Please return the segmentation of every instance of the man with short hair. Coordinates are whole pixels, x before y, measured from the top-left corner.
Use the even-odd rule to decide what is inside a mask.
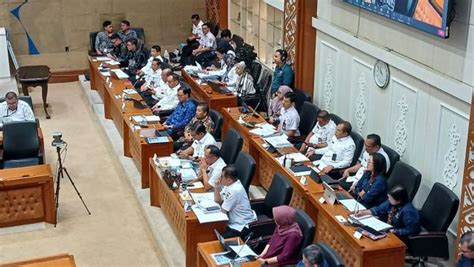
[[[351,136],[352,127],[350,123],[345,120],[337,125],[335,134],[332,139],[328,144],[328,150],[324,154],[321,159],[316,165],[320,171],[319,175],[323,175],[327,174],[334,169],[338,169],[342,168],[349,167],[352,161],[354,155],[355,149],[355,144]]]
[[[137,73],[140,74],[144,74],[146,75],[151,69],[151,65],[153,60],[157,59],[160,60],[161,63],[166,62],[166,59],[162,57],[161,52],[161,47],[158,45],[153,45],[150,51],[150,57],[147,62],[147,64]]]
[[[190,59],[192,56],[192,51],[198,47],[199,47],[199,43],[198,41],[201,37],[203,35],[202,28],[203,22],[200,18],[198,14],[194,14],[191,16],[192,26],[192,34],[186,39],[187,45],[185,45],[182,49],[180,61],[180,66],[185,66],[191,64]]]
[[[110,38],[113,44],[113,48],[112,52],[107,54],[107,56],[121,63],[125,62],[127,57],[128,51],[126,44],[124,43],[118,34],[115,33],[110,36]]]
[[[257,219],[255,212],[251,208],[249,199],[245,189],[238,178],[238,172],[235,165],[231,164],[224,167],[220,178],[217,182],[214,193],[214,201],[221,205],[221,209],[228,214],[229,219],[226,231],[221,235],[225,238],[229,238],[238,236],[245,237],[249,232],[249,224]]]
[[[292,88],[294,76],[294,72],[291,66],[287,63],[288,57],[288,52],[282,49],[277,49],[274,54],[273,59],[276,66],[274,71],[273,78],[271,86],[271,95],[274,95],[281,85],[286,85]]]
[[[216,39],[215,37],[210,30],[210,24],[205,22],[202,26],[202,33],[203,33],[199,41],[200,46],[192,51],[192,55],[195,57],[195,61],[200,63],[203,66],[207,66],[207,64],[215,55],[214,50],[217,48]]]
[[[154,59],[152,62],[150,71],[147,71],[144,75],[144,81],[141,85],[137,84],[136,87],[141,87],[139,92],[143,99],[147,104],[148,106],[153,107],[158,100],[154,97],[156,93],[159,89],[160,82],[162,78],[161,61],[158,59]]]
[[[220,149],[215,145],[208,145],[204,151],[204,156],[200,162],[200,170],[199,179],[202,180],[206,190],[209,190],[216,187],[217,182],[222,174],[222,170],[226,165],[225,161],[222,159]]]
[[[300,134],[299,130],[300,118],[299,114],[295,108],[296,95],[292,91],[285,94],[283,101],[283,106],[281,110],[280,115],[278,119],[271,118],[269,121],[271,123],[278,123],[278,132],[283,132],[289,137],[299,136]]]
[[[177,74],[173,73],[167,76],[167,83],[168,87],[167,90],[161,99],[151,108],[154,113],[158,113],[161,111],[167,110],[171,110],[175,109],[178,104],[179,101],[178,96],[178,92],[181,87],[181,85],[179,81],[179,77]]]
[[[0,104],[0,118],[2,118],[1,124],[8,121],[35,121],[35,117],[31,108],[28,103],[22,100],[19,100],[17,94],[14,92],[8,92],[5,96],[5,101]]]
[[[217,48],[222,48],[224,49],[224,53],[226,53],[230,50],[234,50],[230,43],[232,35],[231,31],[228,29],[223,29],[220,34],[220,38],[217,38],[216,41]]]
[[[111,21],[108,20],[103,22],[103,28],[104,30],[98,33],[95,40],[95,44],[94,46],[96,54],[100,56],[105,55],[109,52],[111,52],[113,48],[113,45],[111,40],[110,37],[113,33],[113,27]]]
[[[191,157],[194,159],[198,159],[204,157],[204,149],[209,145],[215,145],[217,144],[214,138],[211,134],[206,131],[206,127],[202,123],[198,123],[191,128],[191,135],[194,141],[192,145],[184,150],[178,150],[177,153],[180,158],[187,159]]]
[[[386,166],[386,173],[390,168],[390,160],[387,154],[382,147],[381,140],[380,136],[376,134],[369,134],[366,138],[364,147],[366,148],[360,157],[357,164],[351,167],[346,169],[343,173],[342,177],[340,180],[340,184],[345,190],[354,189],[358,182],[362,177],[367,168],[368,162],[370,155],[377,153],[381,154],[385,158]]]
[[[137,72],[146,64],[146,60],[145,55],[143,51],[139,50],[137,46],[138,44],[138,40],[134,38],[133,38],[126,41],[127,50],[128,50],[127,56],[125,61],[121,66],[124,71],[130,76],[129,78],[133,84],[134,82],[135,84]]]
[[[305,153],[308,158],[312,157],[315,154],[320,155],[324,154],[327,149],[328,143],[334,135],[336,130],[336,124],[331,120],[329,112],[325,110],[320,110],[317,115],[317,122],[313,129],[308,135],[305,140],[300,149],[300,153]]]
[[[456,267],[470,267],[474,266],[474,232],[472,231],[466,231],[461,237],[460,242],[460,246],[461,256]]]
[[[329,267],[329,266],[325,260],[323,254],[321,250],[317,245],[313,244],[310,245],[303,249],[303,259],[295,266],[298,267]]]
[[[138,36],[135,30],[130,29],[130,22],[127,20],[122,20],[120,25],[121,31],[118,32],[118,34],[124,42],[126,42],[131,39],[138,39]]]
[[[194,103],[190,100],[191,90],[190,88],[180,87],[177,94],[179,102],[175,110],[174,111],[163,124],[163,127],[168,130],[174,140],[178,140],[184,133],[184,129],[189,122],[193,117],[196,111],[196,107]]]
[[[205,102],[200,102],[197,106],[195,115],[185,128],[184,132],[184,136],[174,143],[174,150],[183,149],[183,146],[189,146],[192,144],[193,140],[191,133],[191,130],[196,124],[201,123],[206,127],[207,132],[212,134],[214,131],[214,123],[209,115],[209,105]]]

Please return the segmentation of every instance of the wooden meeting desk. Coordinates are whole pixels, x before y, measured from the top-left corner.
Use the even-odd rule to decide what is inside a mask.
[[[133,115],[124,114],[124,118],[124,152],[125,156],[132,158],[141,175],[141,184],[142,188],[149,188],[149,184],[150,174],[148,165],[149,163],[148,159],[152,157],[155,153],[159,156],[169,156],[173,151],[173,141],[170,136],[167,143],[148,144],[145,137],[140,134],[141,130],[133,130],[134,122],[130,120]],[[165,130],[159,122],[154,124],[148,124],[147,128],[142,129],[148,129]]]
[[[96,57],[93,57],[89,56],[88,59],[89,67],[90,85],[92,90],[96,90],[103,101],[105,101],[104,98],[106,88],[105,87],[107,78],[101,74],[99,70],[98,69],[99,65],[103,62],[96,60]],[[112,69],[118,68],[117,64],[114,66],[108,65],[106,66]]]
[[[218,92],[212,90],[210,86],[205,83],[198,84],[199,79],[191,77],[184,69],[181,72],[183,79],[190,85],[191,89],[191,94],[196,100],[201,101],[208,103],[210,109],[217,110],[215,111],[221,112],[222,108],[235,107],[237,106],[237,97],[233,94],[228,95],[226,94],[222,94]]]
[[[15,262],[4,264],[0,264],[0,267],[76,267],[75,261],[73,255],[65,254],[58,255],[47,257],[37,258],[24,261]]]
[[[184,250],[186,255],[186,266],[197,266],[196,259],[198,243],[216,240],[214,229],[223,232],[225,231],[226,221],[201,224],[198,220],[193,211],[185,212],[183,205],[178,194],[178,190],[171,190],[163,179],[160,177],[160,173],[155,164],[152,158],[149,159],[150,185],[150,196],[151,206],[160,207],[168,222]],[[203,192],[203,189],[192,190],[192,191]]]
[[[223,123],[221,132],[222,134],[222,140],[224,140],[226,134],[229,128],[233,128],[237,130],[241,134],[243,138],[243,142],[242,151],[249,153],[249,139],[255,136],[248,131],[252,130],[238,122],[239,116],[243,115],[243,120],[247,122],[258,123],[265,122],[265,119],[261,117],[255,117],[249,114],[242,114],[239,109],[241,107],[232,107],[230,108],[224,108],[221,113],[223,117]]]
[[[326,203],[322,204],[318,201],[323,195],[323,193],[314,193],[307,196],[306,212],[316,223],[316,232],[315,241],[323,241],[335,250],[344,261],[345,266],[364,267],[397,267],[404,266],[405,252],[405,245],[395,234],[391,233],[385,238],[375,241],[363,236],[360,240],[354,238],[355,227],[343,224],[337,221],[335,215],[341,215],[347,218],[350,212],[341,205],[338,204],[334,205]]]
[[[54,186],[53,177],[49,164],[35,166],[7,169],[0,170],[0,206],[4,208],[0,208],[0,227],[19,225],[40,222],[44,221],[52,224],[56,224],[56,214],[54,198]]]
[[[215,240],[217,241],[212,241],[203,243],[199,243],[197,248],[198,252],[197,257],[197,267],[216,267],[218,266],[213,259],[212,260],[211,254],[222,252],[223,252],[223,250],[222,246],[219,241]],[[253,261],[251,262],[241,263],[241,267],[259,267],[262,265],[257,261]],[[242,243],[242,240],[239,241]]]

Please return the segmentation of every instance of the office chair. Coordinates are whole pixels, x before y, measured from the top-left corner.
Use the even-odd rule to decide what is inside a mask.
[[[255,172],[256,164],[256,163],[252,156],[245,152],[241,151],[240,151],[235,161],[235,166],[238,171],[238,177],[241,182],[247,193],[248,195],[250,185]]]
[[[412,201],[414,198],[420,185],[422,176],[420,172],[413,167],[408,164],[401,161],[396,162],[392,172],[388,179],[387,184],[387,189],[388,191],[395,186],[399,185],[405,188],[407,192],[409,197],[409,201]]]
[[[321,251],[325,260],[329,267],[343,267],[345,266],[342,259],[341,258],[335,250],[334,250],[328,245],[323,241],[319,241],[316,245]]]
[[[301,230],[303,237],[300,247],[300,254],[299,258],[303,257],[302,256],[302,250],[313,242],[315,234],[316,228],[316,226],[314,222],[309,216],[307,213],[300,209],[296,209],[296,221],[298,224]]]
[[[221,141],[221,130],[223,122],[223,118],[221,114],[215,110],[211,109],[210,108],[209,113],[210,118],[214,123],[213,135],[216,141],[219,142]]]
[[[29,166],[43,164],[43,155],[40,155],[40,150],[37,124],[33,121],[23,121],[19,122],[8,122],[3,125],[3,155],[2,159],[4,168],[11,168]]]
[[[311,98],[308,93],[303,90],[294,88],[293,91],[296,97],[295,105],[295,109],[300,113],[304,102],[311,102]]]
[[[386,177],[389,177],[394,168],[395,164],[400,160],[400,156],[396,151],[391,148],[387,146],[382,144],[382,147],[385,152],[386,152],[390,162],[390,167],[387,173],[386,172]]]
[[[231,164],[234,163],[240,150],[241,150],[243,143],[243,139],[239,132],[232,128],[230,128],[226,134],[225,138],[222,142],[221,150],[221,154],[223,159],[227,164]]]
[[[331,113],[330,114],[331,121],[332,119],[337,126],[340,122],[345,121],[342,118],[335,114]]]
[[[299,112],[300,118],[300,122],[299,126],[300,136],[288,138],[289,141],[293,143],[302,143],[306,138],[309,133],[310,133],[317,122],[318,107],[310,102],[306,101],[305,100],[302,104],[301,111]]]

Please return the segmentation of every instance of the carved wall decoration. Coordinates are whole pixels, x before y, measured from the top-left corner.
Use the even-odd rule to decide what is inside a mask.
[[[206,0],[206,14],[207,20],[215,22],[219,22],[220,16],[219,18],[220,1],[218,0]]]
[[[356,101],[356,112],[355,114],[356,118],[356,122],[359,134],[360,133],[362,133],[363,127],[365,123],[366,119],[366,113],[367,107],[366,109],[365,93],[367,85],[367,81],[366,81],[364,73],[361,73],[359,77],[359,94]]]
[[[297,27],[297,0],[285,0],[284,7],[284,25],[283,42],[284,48],[288,53],[290,63],[294,63],[296,52]]]
[[[447,187],[453,190],[457,184],[459,168],[459,164],[457,154],[457,146],[461,139],[461,137],[456,124],[453,124],[451,128],[448,132],[448,139],[450,145],[448,151],[444,157],[444,167],[443,171],[444,183]]]
[[[331,106],[332,98],[334,83],[334,77],[333,72],[334,64],[330,55],[329,57],[329,54],[326,60],[326,73],[324,77],[324,87],[323,91],[324,97],[323,95],[324,103],[324,108],[327,110],[331,110]]]
[[[407,104],[405,95],[403,95],[400,99],[397,103],[397,104],[399,108],[400,115],[398,120],[396,124],[395,145],[395,151],[402,157],[406,149],[407,143],[407,136],[408,138],[407,130],[408,132],[406,122],[408,110],[408,104]]]

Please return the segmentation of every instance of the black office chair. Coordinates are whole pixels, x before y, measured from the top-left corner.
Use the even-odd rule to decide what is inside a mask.
[[[299,112],[300,116],[300,122],[299,126],[300,136],[294,137],[289,138],[288,140],[294,144],[298,143],[302,143],[306,138],[306,136],[310,133],[317,122],[318,107],[310,102],[306,101],[304,101],[301,108],[301,111]],[[298,144],[297,146],[298,148],[302,145]]]
[[[298,224],[302,232],[303,237],[300,246],[300,253],[299,258],[303,257],[302,256],[302,250],[313,242],[315,234],[316,228],[314,221],[311,219],[307,213],[300,209],[296,209],[296,221]]]
[[[261,237],[272,235],[276,225],[273,219],[273,208],[278,206],[285,205],[289,205],[293,192],[293,188],[291,184],[287,178],[281,173],[277,172],[273,177],[272,182],[270,186],[264,199],[251,201],[251,207],[257,215],[257,221],[250,224],[250,231],[254,233],[256,237]]]
[[[397,185],[404,187],[407,191],[410,200],[411,202],[414,198],[420,185],[422,176],[420,172],[413,167],[408,164],[401,161],[396,162],[392,172],[388,179],[387,184],[388,192],[392,188]]]
[[[251,65],[250,68],[249,74],[252,76],[254,82],[257,83],[260,78],[262,74],[262,69],[263,69],[261,64],[258,60],[254,60]]]
[[[236,46],[236,47],[240,47],[243,46],[244,42],[244,40],[241,36],[234,34],[233,33],[232,40],[235,42]]]
[[[227,164],[231,164],[234,163],[240,150],[241,150],[243,143],[243,139],[239,132],[232,128],[230,128],[227,133],[223,141],[222,140],[221,153],[223,159]]]
[[[215,110],[211,109],[209,111],[209,115],[212,121],[214,122],[213,135],[216,141],[219,142],[221,141],[221,130],[223,122],[223,118],[221,114]]]
[[[95,49],[95,42],[97,35],[100,32],[98,31],[94,32],[90,32],[89,35],[90,42],[89,55],[92,56],[97,56]]]
[[[40,154],[40,148],[39,143],[37,123],[30,121],[22,121],[20,122],[8,122],[3,125],[3,155],[2,159],[4,168],[11,168],[29,166],[43,164],[43,155]]]
[[[256,163],[252,156],[245,152],[241,151],[240,151],[235,161],[235,166],[238,171],[238,177],[243,186],[248,194],[250,185],[255,172],[256,164]]]
[[[294,88],[293,91],[296,97],[295,106],[295,107],[299,114],[300,113],[304,102],[311,102],[311,98],[308,93],[303,90]]]
[[[254,86],[256,90],[256,94],[247,96],[244,101],[246,103],[254,108],[258,107],[257,111],[262,111],[266,112],[268,109],[268,101],[267,96],[269,92],[271,86],[272,80],[272,75],[270,71],[264,68],[263,69],[259,80],[254,80]]]
[[[394,168],[395,164],[400,160],[400,156],[396,151],[389,147],[385,145],[382,145],[383,150],[386,152],[390,162],[390,167],[387,173],[386,172],[386,177],[389,177]]]
[[[340,122],[345,121],[342,118],[335,114],[331,113],[330,114],[331,121],[332,119],[337,126]]]
[[[420,219],[422,228],[422,232],[416,236],[410,236],[406,242],[408,249],[408,254],[419,259],[412,265],[414,266],[418,264],[424,265],[424,261],[426,261],[428,257],[434,257],[446,259],[449,259],[449,248],[448,239],[446,235],[447,230],[457,212],[459,204],[459,199],[453,192],[441,183],[435,183],[428,196],[420,212]]]
[[[146,41],[145,42],[145,37],[144,28],[142,27],[131,27],[130,29],[135,31],[137,34],[137,38],[141,40],[143,43],[144,45]]]
[[[356,132],[354,131],[352,131],[350,135],[354,142],[356,147],[352,161],[350,166],[357,164],[359,158],[364,148],[364,138]]]
[[[319,241],[316,245],[321,251],[325,260],[329,267],[343,267],[345,266],[342,259],[341,258],[335,250],[334,250],[328,245],[324,242],[323,241]]]

